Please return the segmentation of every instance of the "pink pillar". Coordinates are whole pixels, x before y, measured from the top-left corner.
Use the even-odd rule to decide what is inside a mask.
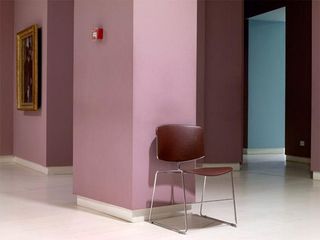
[[[79,0],[75,2],[74,67],[74,165],[75,179],[74,184],[75,194],[133,210],[149,207],[151,188],[155,169],[173,167],[155,160],[155,128],[159,125],[167,123],[196,123],[196,77],[197,1],[174,0],[128,0],[124,1],[114,0]],[[171,194],[170,181],[161,184],[158,201],[170,201]],[[96,26],[102,26],[105,31],[105,39],[100,42],[92,41],[89,34]],[[188,192],[193,196],[194,188],[192,184]]]

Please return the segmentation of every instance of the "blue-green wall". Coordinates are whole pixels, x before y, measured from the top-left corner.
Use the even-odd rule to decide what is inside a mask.
[[[248,77],[249,77],[248,88],[248,148],[284,148],[285,118],[285,22],[274,22],[249,20],[249,34]]]

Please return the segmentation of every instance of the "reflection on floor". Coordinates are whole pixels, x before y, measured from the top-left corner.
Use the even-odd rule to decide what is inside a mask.
[[[9,240],[38,240],[83,239],[87,240],[110,239],[203,239],[251,239],[258,240],[307,239],[314,240],[319,239],[320,213],[320,181],[313,181],[310,177],[308,166],[300,164],[285,164],[281,155],[265,156],[252,155],[247,157],[241,171],[235,173],[235,180],[239,223],[237,228],[218,223],[210,224],[195,217],[190,218],[192,228],[185,236],[145,222],[132,224],[117,219],[75,207],[75,198],[72,194],[72,176],[47,176],[19,166],[4,163],[0,164],[0,239]],[[225,176],[209,180],[206,198],[230,196],[230,184]],[[204,211],[209,215],[229,221],[233,221],[232,202],[207,204]],[[168,220],[179,226],[181,218],[177,218]],[[197,179],[198,186],[201,179]],[[194,211],[199,210],[195,206]],[[203,229],[203,225],[209,225]]]
[[[295,177],[310,178],[311,176],[310,172],[310,168],[308,164],[304,164],[291,162],[286,163],[284,157],[281,153],[277,155],[248,155],[244,156],[244,163],[242,170],[252,173],[266,174],[270,175],[288,177]]]

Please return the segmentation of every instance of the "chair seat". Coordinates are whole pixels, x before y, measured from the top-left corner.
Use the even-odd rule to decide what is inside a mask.
[[[204,176],[217,176],[222,175],[233,171],[232,167],[213,167],[209,168],[202,168],[188,169],[184,171],[193,174]]]

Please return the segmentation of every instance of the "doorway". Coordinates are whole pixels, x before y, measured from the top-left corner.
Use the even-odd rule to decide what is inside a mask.
[[[283,7],[248,18],[248,56],[248,93],[247,140],[246,159],[248,170],[268,173],[270,174],[281,175],[285,173],[285,113],[286,53],[286,8]]]
[[[248,28],[247,37],[248,41],[247,54],[248,63],[247,76],[248,76],[247,99],[248,112],[247,119],[247,155],[243,158],[247,163],[247,169],[276,175],[295,175],[308,176],[309,165],[292,163],[292,159],[288,160],[291,150],[291,146],[290,141],[292,141],[291,133],[297,131],[291,127],[295,119],[288,116],[295,111],[290,103],[290,101],[294,95],[292,76],[293,69],[289,68],[290,72],[288,72],[288,64],[285,62],[291,60],[289,66],[292,66],[293,59],[298,59],[292,57],[293,50],[288,47],[286,37],[287,30],[286,17],[286,7],[283,7],[254,16],[247,19]],[[294,145],[296,149],[305,148],[305,141],[303,139],[295,142]],[[286,59],[288,48],[290,52],[291,59]],[[286,74],[290,74],[289,83]],[[289,145],[289,152],[285,148]],[[289,44],[293,42],[291,37]],[[286,112],[286,107],[290,109]],[[286,86],[287,83],[291,87]]]
[[[248,133],[248,139],[247,154],[284,154],[285,140],[285,51],[286,47],[285,32],[285,7],[252,17],[248,19]]]

